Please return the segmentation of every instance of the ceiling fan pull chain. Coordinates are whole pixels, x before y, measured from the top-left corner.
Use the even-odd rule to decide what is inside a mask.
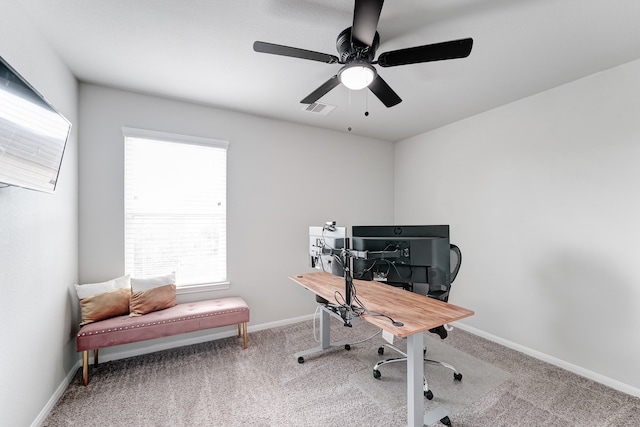
[[[368,109],[368,91],[365,91],[365,111],[364,113],[365,117],[368,117],[369,114]]]

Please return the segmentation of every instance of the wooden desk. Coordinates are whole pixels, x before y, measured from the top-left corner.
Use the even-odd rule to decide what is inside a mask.
[[[357,297],[370,312],[379,312],[405,325],[397,327],[392,325],[390,320],[386,317],[363,314],[362,319],[400,338],[407,338],[407,393],[408,425],[412,427],[424,426],[425,419],[422,384],[424,373],[423,357],[424,339],[423,332],[436,327],[471,316],[475,313],[470,310],[398,288],[374,281],[354,280],[353,283]],[[317,295],[331,302],[335,302],[335,293],[338,292],[344,296],[345,279],[326,272],[315,272],[289,276],[290,279]],[[328,342],[328,321],[321,321],[321,334],[324,338],[324,343]]]

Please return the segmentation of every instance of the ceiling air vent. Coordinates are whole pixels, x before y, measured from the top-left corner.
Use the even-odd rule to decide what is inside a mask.
[[[302,110],[308,112],[315,114],[323,115],[327,115],[337,106],[315,102],[314,103],[302,106]]]

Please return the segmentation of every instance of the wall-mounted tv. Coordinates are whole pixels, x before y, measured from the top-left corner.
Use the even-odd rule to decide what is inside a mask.
[[[63,155],[71,128],[71,123],[59,113],[23,78],[0,56],[0,186],[16,186],[51,193],[55,191]]]

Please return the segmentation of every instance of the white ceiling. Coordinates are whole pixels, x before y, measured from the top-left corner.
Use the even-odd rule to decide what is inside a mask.
[[[475,44],[469,58],[376,69],[404,101],[389,109],[367,90],[351,92],[340,85],[319,100],[337,107],[327,116],[302,111],[300,100],[338,71],[339,65],[253,52],[253,42],[258,40],[336,55],[336,35],[352,24],[353,1],[349,0],[55,0],[17,0],[79,80],[317,126],[393,141],[398,141],[597,72],[640,58],[640,0],[389,0],[384,4],[378,28],[381,40],[377,53],[472,36]]]

